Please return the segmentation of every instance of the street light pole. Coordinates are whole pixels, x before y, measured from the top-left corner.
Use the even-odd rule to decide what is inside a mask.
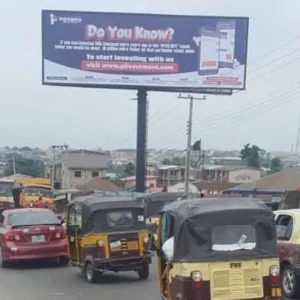
[[[181,96],[181,93],[178,97],[178,98],[183,99],[188,99],[190,100],[189,107],[189,116],[187,124],[188,125],[187,136],[187,147],[186,151],[185,170],[185,186],[184,191],[187,196],[189,195],[189,188],[190,168],[190,157],[191,149],[192,129],[193,109],[193,101],[196,100],[206,100],[206,96],[199,98],[190,95],[186,96]]]

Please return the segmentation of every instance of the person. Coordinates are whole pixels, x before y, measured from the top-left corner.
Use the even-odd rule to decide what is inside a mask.
[[[165,256],[168,261],[172,261],[173,260],[174,252],[174,236],[171,236],[170,238],[166,240],[166,241],[162,246],[162,250]]]
[[[33,199],[30,204],[30,208],[34,208],[35,206]]]
[[[36,202],[36,207],[39,208],[45,208],[45,204],[42,199],[42,197],[39,197],[39,199],[37,203]]]

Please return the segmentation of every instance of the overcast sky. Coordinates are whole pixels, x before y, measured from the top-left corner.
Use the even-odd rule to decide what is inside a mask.
[[[254,143],[268,150],[291,150],[291,144],[296,142],[296,136],[300,113],[300,79],[299,75],[300,59],[300,23],[299,18],[300,0],[284,0],[256,0],[248,1],[234,0],[186,1],[156,0],[147,1],[143,0],[113,0],[109,1],[89,0],[50,0],[30,1],[10,0],[0,2],[1,13],[0,26],[1,45],[0,92],[0,146],[9,145],[22,145],[46,147],[52,144],[68,143],[72,148],[136,148],[136,102],[129,99],[135,97],[135,91],[127,91],[49,87],[41,85],[41,9],[54,9],[179,14],[250,16],[248,60],[247,90],[230,97],[208,96],[208,100],[195,103],[194,110],[193,140],[202,137],[204,148],[239,149],[247,142]],[[177,93],[149,93],[149,147],[162,148],[184,148],[186,143],[185,133],[188,110],[188,102],[177,98]]]

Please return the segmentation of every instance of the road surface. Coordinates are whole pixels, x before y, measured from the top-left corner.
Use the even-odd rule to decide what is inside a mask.
[[[137,275],[133,272],[115,274],[113,273],[106,273],[101,276],[98,284],[88,284],[77,268],[73,267],[56,267],[52,263],[24,264],[8,269],[0,269],[0,299],[7,300],[97,300],[101,299],[108,300],[159,300],[160,297],[157,291],[158,285],[156,278],[156,265],[155,259],[151,266],[150,278],[146,281],[140,281]]]
[[[132,272],[120,273],[107,273],[102,275],[99,283],[93,285],[86,282],[84,278],[77,267],[55,267],[52,263],[25,264],[9,269],[0,269],[0,298],[4,300],[97,300],[101,299],[108,300],[159,300],[160,297],[157,291],[156,270],[155,259],[151,266],[151,273],[148,281],[140,281],[136,273]]]

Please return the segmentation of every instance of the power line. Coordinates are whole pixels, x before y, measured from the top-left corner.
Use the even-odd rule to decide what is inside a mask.
[[[300,90],[295,89],[288,92],[283,93],[272,98],[273,100],[272,105],[269,104],[264,106],[262,104],[261,106],[256,108],[256,109],[249,110],[245,113],[236,113],[226,119],[220,119],[219,122],[207,122],[207,124],[203,123],[202,122],[201,127],[205,127],[207,128],[204,132],[208,131],[234,123],[245,120],[246,119],[250,117],[258,115],[271,110],[287,103],[288,103],[293,100],[299,96]],[[172,140],[175,140],[178,135],[179,131],[173,129],[174,131]],[[295,90],[297,92],[295,93],[290,93]],[[274,94],[273,92],[270,96],[266,96],[269,97]],[[165,137],[161,137],[163,141]],[[176,136],[173,136],[175,132]],[[183,131],[183,128],[180,129]]]
[[[297,35],[290,40],[265,53],[260,56],[254,60],[256,62],[269,55],[273,53],[291,43],[300,38],[300,35]],[[297,48],[297,49],[279,57],[264,65],[257,67],[249,72],[249,73],[254,72],[273,64],[278,61],[282,60],[283,58],[291,56],[294,53],[298,52],[300,48]],[[287,66],[299,59],[298,57],[297,59],[291,61],[283,65],[273,69],[272,70],[249,79],[248,81],[252,81],[263,77],[282,68]],[[122,144],[121,143],[130,139],[132,139],[132,131],[137,130],[135,126],[129,133],[126,138],[123,139],[118,143]],[[174,100],[170,100],[167,104],[165,108],[169,106],[174,103]],[[156,114],[156,116],[155,120],[156,120],[160,118],[160,113]],[[165,116],[166,114],[161,107],[158,111],[158,112],[162,112],[163,112]],[[103,147],[107,145],[109,143],[104,143]],[[154,120],[150,119],[151,124]],[[236,91],[234,94],[235,94],[241,91]],[[182,112],[180,112],[181,116]],[[176,118],[171,118],[174,119]]]

